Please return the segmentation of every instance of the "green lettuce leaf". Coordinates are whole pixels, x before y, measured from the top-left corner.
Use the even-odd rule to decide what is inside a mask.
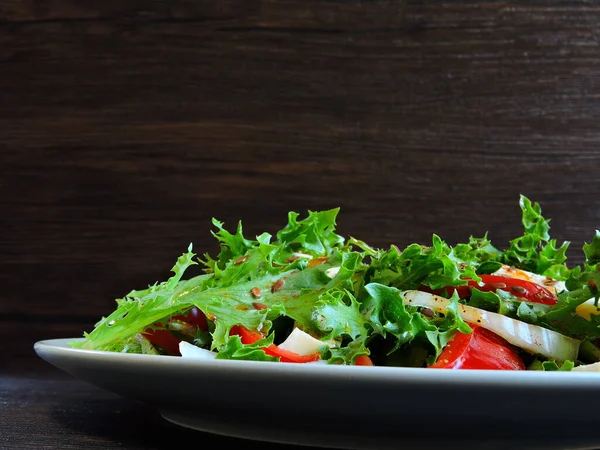
[[[567,360],[559,364],[555,361],[545,360],[541,360],[536,358],[528,365],[527,370],[548,371],[571,371],[575,366],[575,362]]]
[[[251,344],[242,344],[240,336],[234,335],[228,337],[223,347],[216,356],[216,359],[252,360],[257,361],[279,361],[279,358],[268,355],[261,349],[270,346],[273,342],[273,333],[264,339],[261,339]]]
[[[426,338],[434,350],[434,360],[438,357],[442,349],[452,338],[456,332],[470,333],[472,329],[463,320],[458,313],[458,297],[454,296],[451,305],[445,315],[436,314],[428,320],[421,312],[421,308],[406,306],[403,301],[401,291],[396,288],[376,283],[370,283],[365,288],[369,296],[363,303],[364,314],[367,318],[374,334],[379,334],[384,337],[393,336],[394,344],[391,350],[393,352],[419,337]]]
[[[600,231],[596,230],[591,242],[583,244],[583,251],[586,259],[585,264],[589,267],[595,266],[600,263]]]
[[[566,259],[566,253],[570,244],[567,240],[557,247],[557,240],[550,239],[549,228],[550,230],[549,219],[544,218],[541,213],[541,206],[537,203],[533,203],[525,196],[521,194],[519,204],[522,211],[522,222],[525,234],[510,241],[509,248],[503,253],[502,263],[535,273],[549,276],[563,281],[568,276],[569,270],[565,263]]]

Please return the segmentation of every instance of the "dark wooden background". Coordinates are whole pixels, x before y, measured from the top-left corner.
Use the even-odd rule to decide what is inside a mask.
[[[265,231],[274,232],[285,224],[287,212],[340,206],[339,231],[382,246],[430,241],[433,232],[453,243],[487,232],[499,247],[521,232],[518,198],[520,192],[541,203],[556,239],[571,241],[570,259],[581,262],[580,246],[600,227],[600,124],[600,4],[586,1],[522,0],[518,1],[316,0],[4,0],[0,5],[0,256],[0,347],[2,371],[53,370],[34,355],[32,345],[37,339],[78,336],[114,307],[114,298],[167,277],[174,261],[192,241],[198,253],[218,251],[209,222],[214,216],[232,227],[241,219],[249,236]]]

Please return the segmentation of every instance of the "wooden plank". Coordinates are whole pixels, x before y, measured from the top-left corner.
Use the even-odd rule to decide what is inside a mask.
[[[95,318],[85,317],[73,318],[69,321],[63,319],[53,320],[49,317],[36,315],[32,313],[24,317],[12,317],[3,314],[0,318],[0,350],[3,355],[11,355],[4,359],[0,365],[0,374],[36,374],[40,376],[56,376],[62,374],[59,370],[37,356],[33,348],[35,342],[48,339],[73,338],[82,336],[84,330],[89,330],[95,322]]]
[[[480,1],[460,1],[373,0],[368,2],[357,0],[235,0],[157,0],[149,1],[131,0],[121,1],[115,0],[97,1],[49,0],[42,2],[31,0],[4,0],[0,6],[0,18],[6,23],[30,24],[37,22],[106,21],[137,22],[199,22],[203,27],[228,26],[274,28],[295,28],[313,30],[324,29],[332,31],[367,31],[404,28],[413,30],[432,27],[455,28],[473,27],[478,28],[517,27],[543,22],[551,22],[562,28],[595,29],[599,6],[592,2],[578,1],[546,0],[542,2],[531,0],[519,0],[508,3],[490,0]]]
[[[366,3],[359,1],[338,1],[332,0],[321,1],[223,0],[218,2],[207,0],[179,0],[173,1],[159,0],[147,2],[135,0],[123,1],[109,0],[101,3],[92,1],[74,2],[70,0],[51,0],[43,3],[24,0],[9,0],[0,6],[0,16],[12,22],[91,20],[162,21],[178,21],[250,26],[286,26],[295,27],[354,26],[373,27],[388,26],[400,23],[403,19],[403,12],[407,4],[405,0],[377,0]]]
[[[175,436],[179,439],[187,439],[217,448],[229,446],[247,446],[251,441],[201,432],[176,426],[163,419],[153,407],[127,399],[71,377],[46,375],[42,377],[31,374],[27,376],[0,376],[0,426],[2,430],[0,444],[3,449],[47,449],[51,448],[70,449],[120,449],[135,450],[171,448]],[[296,448],[280,444],[261,442],[260,447],[266,450],[280,450]]]
[[[199,253],[218,251],[210,232],[210,218],[216,217],[232,227],[241,219],[249,236],[283,227],[288,211],[341,207],[339,231],[381,246],[430,241],[433,232],[454,243],[487,232],[501,246],[520,232],[518,193],[540,202],[551,221],[555,238],[572,241],[572,261],[581,261],[580,248],[600,221],[600,209],[594,206],[600,183],[593,170],[600,162],[598,123],[600,89],[597,21],[600,10],[593,4],[544,2],[480,3],[325,2],[321,9],[315,2],[247,2],[249,11],[235,8],[238,2],[199,2],[197,12],[215,11],[213,19],[197,16],[192,2],[171,2],[179,16],[162,12],[165,3],[127,2],[91,2],[79,4],[56,0],[44,11],[39,2],[4,2],[1,16],[9,21],[0,26],[0,171],[0,208],[5,219],[0,237],[2,298],[0,314],[22,317],[28,314],[98,316],[112,309],[114,298],[167,277],[174,260],[192,241]]]

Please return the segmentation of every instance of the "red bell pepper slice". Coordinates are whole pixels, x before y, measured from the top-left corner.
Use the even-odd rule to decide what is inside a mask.
[[[471,325],[472,333],[466,334],[458,332],[443,350],[435,363],[428,368],[461,369],[504,370],[525,370],[525,365],[519,356],[510,344],[502,338],[486,329]]]
[[[276,344],[272,344],[262,350],[268,355],[280,358],[280,362],[301,363],[306,363],[319,360],[320,356],[319,353],[316,353],[307,355],[303,355],[280,348]],[[241,325],[236,325],[231,328],[230,335],[239,335],[243,344],[251,344],[265,337],[260,332],[251,330]]]
[[[373,366],[374,364],[370,357],[367,355],[360,355],[355,359],[354,364],[358,366]]]
[[[543,286],[531,281],[499,275],[480,275],[482,282],[482,286],[476,280],[468,280],[468,285],[458,286],[448,286],[440,290],[433,291],[439,295],[444,289],[448,295],[452,295],[456,291],[460,298],[468,298],[471,294],[471,288],[476,288],[481,291],[486,292],[501,290],[508,292],[516,297],[528,302],[550,305],[554,305],[559,301],[556,295]]]

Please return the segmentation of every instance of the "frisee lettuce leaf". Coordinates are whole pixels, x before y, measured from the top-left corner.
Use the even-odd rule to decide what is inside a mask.
[[[583,244],[583,251],[586,259],[585,263],[589,268],[596,266],[600,261],[600,231],[596,230],[591,242]]]
[[[472,331],[469,325],[465,323],[457,312],[458,304],[458,297],[454,296],[445,316],[435,314],[432,318],[426,319],[419,308],[415,307],[405,306],[402,299],[401,291],[396,288],[378,283],[369,283],[365,288],[369,295],[363,303],[364,313],[369,319],[369,323],[374,334],[379,334],[385,337],[393,335],[395,343],[391,351],[395,351],[404,345],[409,343],[420,336],[426,338],[432,346],[437,358],[443,348],[454,335],[457,330],[466,334]]]
[[[567,240],[557,247],[557,240],[550,239],[549,228],[550,230],[549,219],[544,218],[541,213],[541,206],[537,203],[533,203],[525,196],[521,194],[519,204],[522,211],[522,222],[525,234],[510,241],[509,247],[503,254],[501,260],[505,264],[535,273],[549,276],[556,279],[563,280],[567,277],[569,271],[565,264],[566,258],[566,253],[570,244]]]
[[[266,361],[278,361],[278,358],[273,356],[267,355],[262,349],[269,346],[273,343],[273,333],[267,337],[250,344],[243,344],[239,335],[233,335],[228,337],[221,351],[216,355],[216,359],[232,359],[243,360]]]

